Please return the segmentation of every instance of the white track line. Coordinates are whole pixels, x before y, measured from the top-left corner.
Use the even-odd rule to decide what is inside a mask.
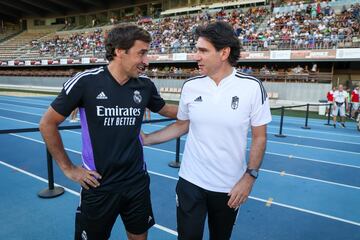
[[[319,216],[343,222],[358,226],[360,226],[359,222],[352,221],[345,219],[336,217],[318,212],[305,209],[285,204],[274,202],[272,202],[276,205],[304,212]],[[288,176],[294,177],[298,177],[304,179],[320,182],[337,186],[354,188],[358,188],[359,187],[341,184],[325,181],[318,179],[309,178],[301,176],[289,174]],[[163,174],[154,172],[149,172],[149,173],[164,177],[166,176],[166,178],[175,180],[177,178]],[[259,201],[263,202],[267,202],[269,200],[253,197],[250,196],[249,198]],[[34,139],[29,138],[25,138],[25,139],[36,142],[44,144],[44,142]],[[260,169],[263,171],[267,171],[271,173],[279,174],[282,172],[270,171],[272,170]],[[72,150],[72,151],[80,154],[78,151]]]
[[[1,164],[7,167],[22,173],[38,180],[43,182],[48,183],[48,180],[36,175],[29,172],[16,167],[6,163],[2,161],[0,161],[0,165]],[[155,224],[154,227],[173,235],[177,236],[178,235],[177,232],[171,229],[170,229],[158,224]],[[56,186],[64,188],[64,190],[74,195],[79,197],[80,195],[80,193],[70,189],[58,184],[53,184]]]
[[[331,162],[317,159],[302,157],[294,155],[280,154],[266,151],[265,153],[268,154],[273,155],[286,157],[293,158],[301,159],[303,160],[316,162],[342,166],[356,168],[360,168],[360,166],[353,165],[349,164],[344,164],[335,162]],[[39,124],[35,123],[11,118],[0,116],[0,118],[6,119],[29,124],[38,126],[37,125]],[[145,148],[152,149],[168,153],[175,154],[175,152],[161,149],[156,148],[147,146],[144,146]],[[76,131],[70,130],[64,130],[64,131],[77,134],[80,135],[81,133]],[[181,138],[181,140],[185,141],[186,140],[185,138]],[[179,154],[182,155],[182,153]]]

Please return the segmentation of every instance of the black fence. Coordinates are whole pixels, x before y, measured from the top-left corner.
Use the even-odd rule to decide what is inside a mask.
[[[54,181],[53,164],[53,160],[52,156],[46,147],[47,170],[48,172],[48,188],[41,190],[38,194],[39,197],[44,198],[53,198],[62,195],[64,192],[64,188],[59,186],[55,186]],[[13,134],[17,133],[40,132],[39,128],[24,128],[22,129],[10,129],[0,130],[0,134]],[[180,138],[177,138],[176,143],[176,156],[174,161],[168,162],[170,167],[180,168]],[[82,125],[76,125],[74,126],[59,126],[58,129],[61,130],[67,130],[80,129]],[[148,120],[142,122],[144,123],[151,123],[166,122],[175,120],[177,119],[159,119],[155,120]]]
[[[325,125],[330,125],[330,115],[332,104],[303,104],[305,105],[284,106],[275,108],[271,108],[271,110],[281,110],[280,119],[279,133],[274,136],[281,137],[287,137],[283,133],[283,128],[285,113],[286,109],[300,108],[306,107],[306,112],[305,110],[304,117],[305,121],[303,126],[300,126],[304,129],[312,129],[309,125],[309,112],[310,106],[327,106],[329,110],[327,113],[327,119]],[[55,186],[54,182],[53,165],[53,160],[51,154],[46,147],[47,168],[48,172],[48,188],[40,191],[38,194],[39,197],[44,198],[53,198],[58,196],[64,193],[64,189],[59,186]],[[176,155],[175,159],[168,164],[170,167],[179,168],[181,163],[180,160],[180,138],[176,138]],[[0,134],[20,133],[33,132],[39,132],[39,128],[25,128],[21,129],[12,129],[0,130]],[[177,120],[175,119],[159,119],[155,120],[146,120],[142,123],[150,123],[167,122]],[[58,129],[61,130],[66,130],[79,129],[81,128],[80,124],[75,126],[59,126]]]

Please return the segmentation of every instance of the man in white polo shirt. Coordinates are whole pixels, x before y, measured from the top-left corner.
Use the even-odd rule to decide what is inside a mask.
[[[343,85],[341,83],[338,88],[339,89],[335,91],[333,95],[333,124],[334,128],[336,128],[337,116],[339,113],[341,121],[341,126],[344,127],[345,127],[345,117],[346,111],[348,108],[348,93],[343,89]]]
[[[266,146],[266,126],[271,120],[270,108],[266,92],[260,80],[240,72],[234,68],[240,55],[240,46],[231,26],[224,22],[216,22],[197,29],[196,33],[198,37],[196,58],[200,72],[205,75],[189,79],[183,86],[177,117],[178,121],[167,127],[154,133],[142,136],[145,145],[160,143],[182,135],[188,132],[185,149],[179,174],[180,177],[176,188],[177,198],[177,211],[178,239],[185,240],[202,240],[203,232],[206,216],[208,215],[210,239],[217,240],[230,239],[232,230],[240,205],[244,203],[249,195],[261,164]],[[247,135],[250,127],[252,131],[252,140],[250,150],[250,157],[247,164],[246,159]]]

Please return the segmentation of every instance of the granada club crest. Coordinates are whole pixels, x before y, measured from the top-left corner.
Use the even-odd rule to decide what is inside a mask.
[[[236,109],[238,108],[239,100],[240,99],[236,96],[234,96],[232,97],[231,108],[235,110]]]
[[[136,101],[134,102],[138,104],[141,103],[142,99],[142,96],[141,96],[139,91],[135,90],[134,93],[133,100]]]

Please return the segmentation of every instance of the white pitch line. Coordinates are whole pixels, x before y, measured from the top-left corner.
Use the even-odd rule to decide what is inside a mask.
[[[290,157],[304,160],[309,161],[324,163],[329,164],[342,166],[356,168],[360,168],[360,166],[353,165],[349,164],[344,164],[335,162],[331,162],[317,159],[307,158],[294,155],[291,155],[292,156]],[[2,118],[19,122],[26,123],[33,125],[38,125],[38,124],[26,121],[0,116],[0,118]],[[156,148],[147,146],[144,146],[144,148],[156,150],[172,154],[175,154],[175,152],[161,149]],[[266,151],[265,153],[268,154],[286,157],[287,157],[291,156],[286,154],[280,154]],[[79,135],[82,133],[74,131],[70,130],[64,130],[64,131],[77,134]],[[181,138],[181,140],[185,141],[186,140],[185,138]],[[18,135],[18,136],[19,136],[26,138],[20,135]],[[181,152],[180,155],[183,155]]]
[[[360,170],[360,166],[348,164],[339,163],[335,162],[331,162],[317,159],[302,157],[297,156],[293,155],[284,154],[280,154],[266,151],[265,153],[271,155],[280,156],[290,158],[295,158],[307,161],[317,162],[322,163],[328,164],[341,166],[353,168],[359,168]],[[249,150],[248,148],[247,150]]]
[[[293,143],[279,142],[271,140],[267,140],[267,142],[273,143],[275,144],[288,145],[296,147],[309,148],[313,149],[324,150],[328,151],[344,153],[351,154],[360,155],[360,152],[347,151],[343,150],[327,148],[318,147],[305,145]],[[250,139],[252,138],[248,138],[248,140]]]
[[[22,173],[26,175],[36,179],[43,182],[48,183],[48,180],[36,175],[22,169],[16,167],[12,165],[6,163],[2,161],[0,161],[0,165],[1,164],[7,167]],[[170,229],[158,224],[155,224],[154,227],[171,234],[176,236],[178,235],[177,232],[171,229]],[[80,195],[80,193],[65,187],[61,185],[55,183],[54,185],[60,187],[64,188],[64,190],[74,195],[79,197]]]
[[[334,182],[330,181],[322,180],[320,179],[307,177],[293,174],[290,174],[285,172],[281,172],[265,169],[261,168],[260,170],[264,172],[265,172],[282,175],[285,176],[289,176],[302,179],[324,183],[332,185],[334,185],[342,187],[350,188],[358,190],[360,190],[360,187],[344,184]]]
[[[305,136],[300,135],[286,134],[286,136],[289,136],[299,138],[310,139],[324,141],[332,142],[337,143],[342,143],[351,144],[360,145],[360,143],[353,142],[343,141],[328,139],[320,138]],[[165,127],[167,125],[150,124],[144,124],[147,126],[153,126],[161,128]],[[267,134],[278,134],[278,132],[272,132],[268,131]]]
[[[350,151],[341,150],[329,148],[325,148],[317,147],[306,145],[290,143],[274,141],[272,140],[267,140],[267,142],[278,144],[289,145],[297,147],[300,147],[309,148],[323,150],[336,152],[349,153],[353,154],[360,155],[360,152],[356,152]],[[181,140],[185,141],[186,139],[182,137]],[[250,140],[251,138],[249,137],[246,139]],[[151,124],[151,125],[148,126],[156,126]],[[336,142],[335,140],[334,142]],[[355,144],[357,144],[356,142]]]
[[[44,110],[46,109],[38,107],[26,106],[17,104],[3,103],[0,102],[0,104],[13,106],[18,107],[26,108],[35,109],[39,109]]]
[[[304,136],[295,135],[289,134],[285,134],[288,136],[311,139],[327,141],[344,143],[355,144],[360,145],[360,143],[343,141],[337,141],[326,139],[317,138]],[[354,138],[360,138],[360,136],[352,135],[348,134],[344,134],[332,133],[320,131],[312,130],[312,133],[319,133],[327,135],[344,136],[346,136]],[[20,113],[38,116],[43,116],[43,114],[38,114],[24,111],[20,111],[11,109],[4,108],[0,108],[2,110]],[[143,125],[158,127],[161,128],[166,126],[167,125],[152,124],[147,123]],[[283,129],[285,129],[293,131],[299,131],[304,132],[304,130],[295,128],[288,128],[284,127]],[[279,127],[268,125],[268,128],[275,128],[277,129]],[[43,108],[33,107],[27,107],[30,108],[34,108],[44,110]],[[268,133],[272,134],[276,134],[278,133],[268,132]],[[23,107],[25,106],[18,105],[14,105],[15,106],[19,106]],[[14,104],[7,104],[9,105],[13,105]],[[7,103],[2,103],[5,104]]]
[[[42,106],[49,106],[51,102],[50,100],[47,104],[46,103],[45,105],[43,100],[39,100],[35,101],[34,100],[26,99],[26,101],[22,101],[16,100],[9,98],[0,97],[0,101],[5,100],[3,101],[8,101],[16,103],[23,103],[25,102],[30,104],[34,104]],[[21,106],[23,105],[19,105],[17,106]]]
[[[358,226],[360,226],[360,223],[358,222],[353,221],[341,218],[336,217],[326,214],[301,208],[277,202],[272,201],[272,205],[275,205],[295,210],[302,212],[303,212],[326,218],[350,224]],[[248,198],[266,203],[269,201],[267,199],[263,199],[255,197],[249,196],[250,197]]]
[[[338,163],[336,162],[332,162],[316,159],[303,157],[292,155],[284,154],[280,154],[272,152],[267,151],[264,153],[271,155],[281,156],[284,157],[288,157],[300,159],[302,160],[315,162],[328,164],[333,165],[348,167],[352,168],[356,168],[360,169],[360,166],[353,165],[349,164]],[[175,154],[175,152],[152,147],[146,146],[142,146],[145,148],[155,150],[172,154]],[[80,135],[82,134],[79,132],[68,130],[66,131],[74,133]],[[185,139],[182,138],[180,139],[185,141]],[[247,151],[251,150],[248,147]],[[183,153],[180,153],[180,155],[183,155]]]
[[[25,114],[39,116],[43,116],[43,114],[38,114],[30,112],[21,111],[17,110],[2,108],[0,108],[2,110],[13,112],[15,112]]]
[[[360,145],[360,143],[344,141],[335,140],[337,141],[330,139],[318,138],[314,137],[304,136],[288,134],[286,134],[286,136],[290,136],[292,137],[308,139],[324,141],[338,143],[352,144],[356,145]],[[278,134],[278,132],[271,132],[269,131],[266,133],[271,134]]]
[[[360,136],[356,136],[355,134],[337,133],[328,131],[320,131],[311,129],[312,134],[313,133],[317,133],[325,135],[330,135],[330,137],[335,136],[347,137],[360,138]],[[283,127],[283,129],[291,131],[295,131],[302,132],[308,131],[310,130],[305,130],[300,128],[300,125],[299,128],[295,128]],[[274,126],[268,125],[268,128],[280,129],[279,128],[278,126]],[[355,133],[355,129],[354,127],[354,131]]]
[[[360,226],[360,223],[341,218],[336,217],[318,212],[305,209],[285,204],[273,202],[276,205],[296,210],[303,212],[311,213],[311,214],[339,221],[355,225]],[[257,198],[250,196],[249,198],[260,201],[264,202],[268,202],[267,201],[266,199]],[[26,139],[28,140],[38,142],[38,143],[42,141],[40,141],[35,139],[27,138]],[[165,177],[165,174],[163,174],[157,173],[156,175],[163,177]],[[317,179],[307,178],[307,180],[315,180],[322,181],[324,180]],[[167,177],[165,178],[173,179],[175,180],[176,178],[166,175]],[[80,154],[80,152],[73,150],[71,151],[76,152]],[[293,177],[299,176],[297,175],[290,175]],[[332,184],[329,182],[323,182],[325,183]],[[151,172],[151,174],[154,174],[156,172]],[[276,174],[280,174],[280,172],[276,172]],[[302,176],[300,176],[298,177],[304,178],[306,178]],[[335,186],[338,186],[340,184],[335,184]],[[264,169],[260,169],[263,171],[264,171]],[[172,231],[174,230],[169,229]],[[44,142],[41,143],[44,144]],[[270,171],[272,170],[267,170]],[[356,186],[351,186],[354,187]]]

